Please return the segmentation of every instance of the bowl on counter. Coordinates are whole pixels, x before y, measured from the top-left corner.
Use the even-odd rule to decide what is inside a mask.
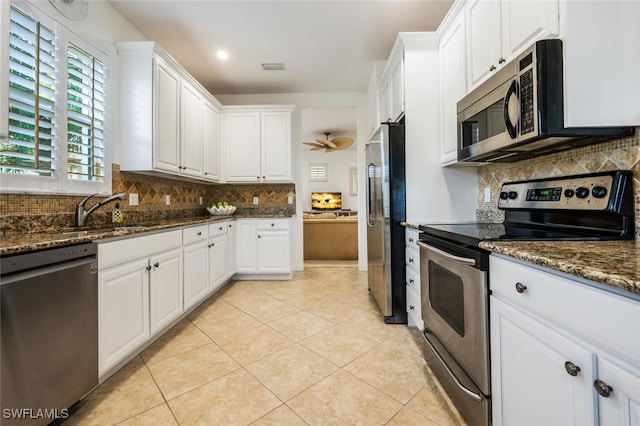
[[[236,206],[228,205],[229,206],[213,207],[208,207],[207,209],[211,215],[217,216],[218,215],[230,215],[234,213],[236,209]]]

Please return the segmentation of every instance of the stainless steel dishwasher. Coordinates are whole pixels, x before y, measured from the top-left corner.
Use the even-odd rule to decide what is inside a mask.
[[[88,243],[4,257],[0,258],[0,381],[1,411],[0,421],[1,425],[34,425],[45,424],[68,416],[68,408],[79,400],[98,384],[98,310],[97,249],[95,244]]]

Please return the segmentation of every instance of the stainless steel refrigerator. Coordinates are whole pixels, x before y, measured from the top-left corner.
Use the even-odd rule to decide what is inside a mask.
[[[366,146],[366,196],[368,271],[368,282],[369,288],[382,312],[387,323],[402,323],[407,323],[405,275],[405,250],[404,227],[400,224],[405,220],[406,204],[405,175],[405,140],[403,123],[383,123],[380,128]]]

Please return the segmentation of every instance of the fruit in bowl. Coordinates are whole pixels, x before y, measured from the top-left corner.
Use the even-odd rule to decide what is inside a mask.
[[[207,209],[211,215],[231,215],[236,210],[236,206],[231,205],[226,202],[211,202],[210,206]]]

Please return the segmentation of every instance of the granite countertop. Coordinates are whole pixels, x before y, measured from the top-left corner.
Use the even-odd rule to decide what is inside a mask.
[[[492,252],[505,255],[551,269],[566,273],[640,296],[640,241],[546,241],[508,242],[489,241],[480,243],[480,247]]]
[[[126,223],[116,224],[111,228],[99,229],[71,228],[61,229],[48,232],[29,233],[15,232],[7,232],[2,235],[0,243],[0,256],[24,253],[32,251],[78,244],[105,239],[128,236],[145,232],[159,231],[178,227],[211,223],[223,220],[243,218],[272,218],[276,217],[287,218],[291,216],[257,215],[230,215],[228,216],[207,216],[160,220],[141,223],[139,227],[113,230],[119,227],[127,227]]]

